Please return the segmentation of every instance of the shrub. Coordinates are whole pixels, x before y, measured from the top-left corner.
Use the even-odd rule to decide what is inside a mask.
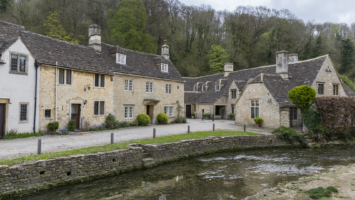
[[[150,122],[150,117],[146,114],[139,114],[137,117],[137,119],[138,125],[143,126],[147,126]]]
[[[191,117],[195,117],[195,114],[193,113],[192,112]]]
[[[187,118],[183,117],[180,116],[176,118],[175,122],[178,123],[186,123],[186,119]]]
[[[322,187],[314,188],[306,191],[305,193],[309,195],[310,197],[314,199],[318,199],[322,198],[323,200],[323,197],[330,197],[332,192],[333,192],[337,193],[338,191],[335,187],[331,186],[330,186],[325,189]]]
[[[119,120],[115,120],[114,123],[114,128],[118,128],[119,124],[120,124]]]
[[[106,128],[113,129],[111,128],[115,128],[115,116],[110,113],[106,118],[105,121]]]
[[[255,119],[254,117],[254,122],[257,124],[261,124],[263,120],[261,117],[256,117]]]
[[[123,128],[130,127],[130,123],[129,123],[125,121],[120,123],[119,122],[118,128]]]
[[[278,138],[289,142],[292,144],[295,142],[293,141],[298,141],[303,147],[307,146],[306,140],[304,136],[299,134],[293,129],[288,127],[282,126],[271,132]]]
[[[75,131],[76,120],[70,120],[69,123],[68,130],[71,131]]]
[[[59,127],[59,122],[51,122],[49,123],[48,124],[48,130],[52,131],[56,131]]]
[[[231,113],[228,115],[228,119],[234,119],[235,118],[235,114]]]
[[[139,126],[138,121],[133,122],[129,123],[131,127],[132,126],[138,126],[138,124]]]
[[[292,103],[302,110],[310,108],[311,106],[315,101],[316,94],[315,90],[312,87],[305,85],[301,86],[298,86],[291,89],[288,95],[288,97]]]
[[[351,81],[347,76],[343,75],[340,75],[339,73],[339,78],[353,91],[355,92],[355,86],[354,82]]]
[[[157,117],[157,119],[158,123],[163,124],[167,124],[168,122],[168,116],[164,113],[159,113]]]
[[[211,119],[209,118],[211,118],[211,114],[209,113],[207,113],[203,115],[204,117],[205,118]]]

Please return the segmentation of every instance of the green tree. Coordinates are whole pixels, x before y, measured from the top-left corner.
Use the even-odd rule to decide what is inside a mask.
[[[312,56],[313,58],[316,57],[320,56],[322,51],[322,37],[319,35],[316,40],[315,46],[313,48],[313,56]]]
[[[304,50],[303,56],[302,58],[303,60],[310,59],[312,56],[312,42],[311,38],[310,38],[305,45]]]
[[[315,101],[316,94],[315,90],[312,87],[305,85],[301,86],[294,87],[289,93],[288,96],[289,100],[290,98],[291,103],[295,104],[296,106],[302,110],[308,109]]]
[[[11,0],[0,0],[0,13],[6,12],[9,6],[10,6]]]
[[[44,24],[44,27],[48,29],[50,31],[46,32],[46,36],[62,40],[73,43],[78,44],[79,44],[79,42],[78,38],[83,38],[83,36],[80,36],[74,37],[73,34],[68,34],[67,32],[60,23],[58,19],[58,13],[56,12],[52,12],[47,18]]]
[[[219,45],[212,45],[210,50],[209,51],[207,57],[208,55],[209,60],[210,72],[213,74],[215,74],[223,72],[224,68],[224,64],[228,61],[229,57],[230,57],[226,50],[224,49]]]
[[[344,74],[348,72],[352,69],[354,60],[354,46],[353,42],[349,39],[345,39],[347,40],[341,40],[341,57],[342,55],[341,66],[339,72],[339,73]]]
[[[117,5],[117,11],[110,9],[106,16],[108,24],[111,40],[126,48],[138,51],[142,51],[150,53],[156,53],[157,48],[154,45],[152,36],[150,34],[142,33],[145,26],[146,16],[146,10],[144,4],[142,0],[121,0]]]

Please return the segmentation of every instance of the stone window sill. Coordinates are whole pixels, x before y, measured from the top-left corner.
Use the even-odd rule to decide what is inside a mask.
[[[13,71],[9,71],[10,74],[22,75],[26,75],[27,77],[28,73],[27,72],[23,72]]]

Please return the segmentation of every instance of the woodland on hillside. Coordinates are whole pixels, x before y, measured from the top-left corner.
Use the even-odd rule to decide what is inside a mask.
[[[264,7],[239,6],[233,12],[225,11],[218,11],[207,5],[202,5],[198,7],[185,5],[176,0],[36,0],[0,0],[0,19],[6,21],[24,26],[27,30],[75,43],[87,45],[88,41],[88,26],[94,23],[102,26],[102,40],[107,43],[149,53],[160,54],[160,48],[166,38],[170,49],[170,57],[182,76],[198,76],[221,72],[224,62],[233,62],[236,70],[271,64],[275,63],[275,52],[282,50],[299,54],[300,61],[322,55],[329,54],[339,72],[353,80],[355,79],[354,55],[355,23],[350,25],[343,23],[338,24],[329,22],[321,24],[303,21],[287,10],[276,10]]]

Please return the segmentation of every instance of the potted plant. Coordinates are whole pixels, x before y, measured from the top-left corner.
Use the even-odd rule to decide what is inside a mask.
[[[209,113],[207,113],[203,115],[204,119],[211,119],[211,114]]]
[[[261,124],[263,120],[261,117],[257,117],[255,118],[254,119],[255,124],[256,122],[256,127],[261,127]]]
[[[195,118],[195,114],[193,112],[191,115],[192,120],[193,119]]]
[[[231,113],[228,115],[228,119],[230,120],[234,120],[235,118],[235,114]]]

